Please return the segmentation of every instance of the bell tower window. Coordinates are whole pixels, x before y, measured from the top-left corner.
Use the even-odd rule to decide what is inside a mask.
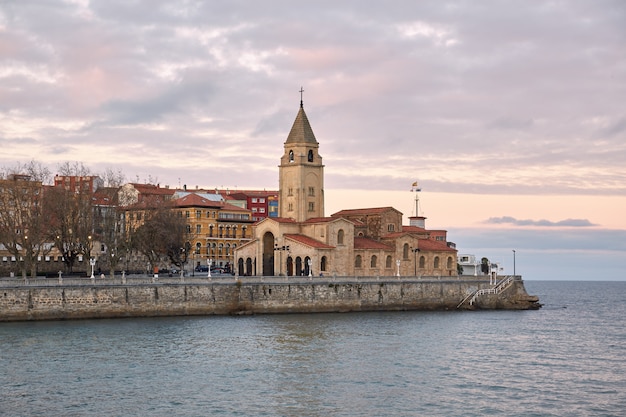
[[[313,162],[313,152],[314,151],[310,150],[308,152],[308,162]]]
[[[289,153],[289,162],[294,162],[294,154],[293,150],[290,150]]]

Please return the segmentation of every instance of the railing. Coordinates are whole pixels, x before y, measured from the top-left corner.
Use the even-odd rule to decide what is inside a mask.
[[[237,281],[254,284],[269,283],[288,283],[297,284],[312,283],[329,285],[335,283],[369,283],[402,282],[458,282],[459,277],[425,276],[335,276],[331,275],[317,276],[253,276],[213,275],[209,278],[207,273],[196,273],[195,276],[163,276],[155,277],[151,275],[115,275],[112,279],[109,275],[104,278],[97,276],[93,279],[87,276],[79,277],[75,276],[47,278],[43,277],[31,278],[0,278],[0,288],[19,287],[103,286],[138,285],[170,285],[193,284],[232,284]],[[476,280],[484,282],[487,278]]]
[[[502,281],[491,288],[487,288],[479,289],[475,291],[470,293],[457,305],[457,309],[461,307],[465,302],[469,300],[469,305],[472,306],[478,297],[482,295],[491,294],[497,294],[503,291],[509,287],[515,279],[515,276],[506,276]]]

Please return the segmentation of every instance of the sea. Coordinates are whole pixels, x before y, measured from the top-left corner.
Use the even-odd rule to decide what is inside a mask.
[[[474,416],[626,416],[626,282],[525,281],[528,294],[538,295],[544,308],[533,311],[440,311],[188,317],[0,323],[0,416]]]

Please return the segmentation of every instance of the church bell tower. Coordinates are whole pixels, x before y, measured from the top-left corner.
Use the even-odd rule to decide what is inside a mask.
[[[287,139],[284,144],[284,153],[281,159],[279,167],[279,217],[290,218],[298,222],[303,222],[311,218],[324,217],[324,206],[323,167],[322,158],[318,152],[319,146],[304,110],[301,96],[300,108]]]

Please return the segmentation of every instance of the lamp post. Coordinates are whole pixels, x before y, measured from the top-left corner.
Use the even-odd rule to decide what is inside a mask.
[[[512,250],[513,254],[513,262],[514,274],[512,275],[516,276],[516,250]]]
[[[414,275],[417,276],[417,267],[416,254],[421,251],[420,250],[419,248],[411,248],[411,250],[414,254]]]
[[[278,245],[278,241],[279,240],[275,239],[274,251],[278,251],[279,253],[279,276],[282,276],[282,252],[285,251],[289,251],[290,249],[288,245],[284,245],[280,246]]]
[[[91,271],[91,277],[90,277],[92,280],[95,279],[94,272],[94,267],[96,263],[96,262],[95,258],[91,257],[89,263],[90,261]]]
[[[308,259],[308,266],[309,272],[308,276],[311,280],[312,274],[312,260],[310,259]]]
[[[207,259],[208,273],[208,278],[211,278],[211,267],[213,262],[212,259]]]
[[[398,260],[396,260],[397,272],[396,276],[399,277],[400,277],[400,266],[401,262],[398,258]]]

